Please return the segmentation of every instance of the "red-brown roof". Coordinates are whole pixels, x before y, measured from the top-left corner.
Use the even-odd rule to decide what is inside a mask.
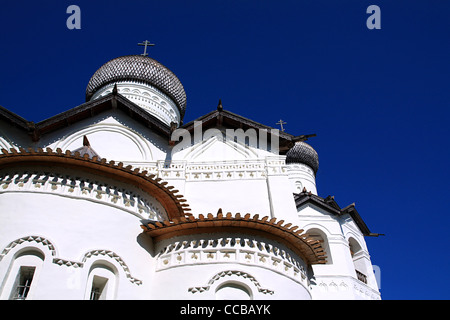
[[[146,224],[141,226],[145,233],[157,241],[177,236],[205,233],[232,232],[236,232],[253,235],[257,235],[280,242],[292,250],[303,259],[306,263],[313,264],[322,264],[326,263],[326,256],[320,242],[311,237],[301,229],[289,223],[285,224],[283,220],[276,221],[275,218],[270,219],[266,216],[260,219],[257,214],[252,217],[249,213],[242,216],[239,212],[234,216],[230,213],[224,215],[220,209],[216,217],[209,213],[206,217],[200,214],[197,219],[193,216],[175,218],[168,221],[158,222],[151,221]]]
[[[30,149],[26,150],[22,148],[18,150],[12,148],[10,151],[1,148],[0,159],[0,169],[5,168],[31,166],[38,166],[40,165],[63,168],[69,168],[98,175],[126,183],[134,186],[142,190],[155,198],[165,209],[170,219],[182,217],[191,214],[186,212],[190,209],[183,196],[178,193],[173,186],[167,186],[168,183],[159,178],[152,174],[148,175],[146,171],[140,171],[139,168],[133,169],[131,165],[124,167],[122,162],[117,163],[104,159],[100,159],[95,156],[91,158],[86,153],[82,158],[78,151],[74,154],[69,150],[64,153],[59,148],[55,151],[49,148],[36,150]]]

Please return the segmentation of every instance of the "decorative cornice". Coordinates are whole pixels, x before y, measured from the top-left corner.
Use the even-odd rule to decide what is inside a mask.
[[[277,241],[285,245],[306,262],[310,264],[326,264],[326,255],[319,241],[315,240],[307,234],[303,233],[303,229],[297,230],[298,228],[290,223],[284,224],[284,220],[276,221],[276,218],[270,219],[266,216],[260,219],[258,213],[252,217],[249,213],[243,216],[238,213],[234,216],[231,213],[223,214],[220,208],[216,217],[209,213],[206,218],[202,213],[196,218],[193,216],[176,218],[169,221],[158,222],[150,221],[145,225],[141,225],[144,232],[150,236],[156,241],[184,235],[207,233],[230,232],[235,232],[260,236]]]
[[[261,237],[250,236],[246,234],[240,234],[219,233],[215,234],[200,234],[196,237],[191,236],[187,239],[183,237],[169,239],[169,244],[162,248],[156,256],[156,272],[178,267],[194,265],[227,264],[232,264],[249,265],[270,270],[287,277],[303,285],[308,286],[307,266],[305,262],[285,246],[277,242]]]
[[[168,182],[162,182],[162,179],[155,176],[144,171],[141,172],[139,168],[133,168],[131,165],[124,167],[122,162],[116,163],[112,161],[107,162],[105,158],[99,159],[95,156],[90,158],[86,153],[82,158],[78,152],[72,154],[69,150],[64,153],[58,148],[55,153],[51,148],[46,148],[46,151],[40,148],[34,150],[30,148],[27,150],[20,148],[17,150],[11,147],[10,152],[2,148],[0,156],[0,169],[14,167],[45,166],[74,169],[105,177],[132,185],[142,190],[155,198],[165,209],[170,219],[191,215],[187,213],[190,209],[183,196],[178,193],[173,186],[167,186]]]
[[[141,219],[147,219],[162,220],[167,219],[167,213],[162,205],[152,196],[138,189],[128,185],[126,189],[118,186],[117,182],[106,181],[96,176],[93,179],[86,176],[82,177],[77,170],[76,177],[72,174],[64,174],[60,172],[48,172],[48,168],[33,169],[32,173],[27,167],[20,170],[16,167],[13,173],[8,170],[0,175],[0,193],[19,192],[26,192],[56,195],[73,199],[81,199],[98,203],[121,209],[135,215]]]

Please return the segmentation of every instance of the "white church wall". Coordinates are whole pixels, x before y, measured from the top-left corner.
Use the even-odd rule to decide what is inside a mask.
[[[34,292],[34,299],[84,299],[90,265],[93,261],[109,261],[117,270],[117,286],[121,288],[118,292],[117,298],[139,299],[144,291],[142,283],[148,282],[152,261],[148,244],[136,240],[141,232],[139,219],[128,212],[84,200],[66,198],[53,195],[26,193],[4,193],[0,195],[1,220],[9,222],[0,225],[2,259],[0,263],[0,278],[5,279],[14,254],[9,248],[18,249],[25,244],[30,247],[42,247],[43,243],[52,249],[50,254],[46,253],[44,265],[40,273],[38,289]]]
[[[313,205],[307,205],[299,209],[299,215],[301,227],[305,229],[306,232],[311,229],[320,229],[326,237],[331,257],[332,263],[329,264],[313,266],[314,269],[317,274],[328,274],[353,275],[353,269],[351,263],[351,258],[347,243],[342,233],[341,224],[340,226],[339,218]]]
[[[223,139],[221,131],[215,129],[214,131],[208,130],[202,136],[200,141],[181,150],[180,151],[181,145],[174,148],[173,159],[176,160],[185,160],[193,162],[218,161],[236,161],[257,159],[257,154],[253,148],[241,144],[230,140]]]
[[[222,181],[209,181],[195,182],[187,181],[185,187],[185,191],[184,195],[188,201],[194,215],[211,213],[215,215],[220,207],[225,212],[258,214],[262,217],[271,215],[266,181],[261,179],[256,180],[246,180],[238,181],[234,180]]]
[[[299,221],[301,228],[304,228],[306,233],[310,230],[321,230],[326,237],[329,250],[328,255],[331,255],[331,263],[312,266],[315,280],[312,292],[313,299],[379,299],[379,295],[373,271],[368,273],[368,280],[367,285],[359,280],[356,272],[356,268],[360,263],[360,268],[367,270],[372,270],[372,266],[366,250],[362,249],[356,258],[356,266],[351,254],[349,242],[349,237],[354,236],[362,246],[363,249],[365,245],[364,238],[354,222],[348,217],[337,217],[313,205],[308,204],[299,208]]]
[[[309,166],[302,164],[289,164],[285,167],[287,167],[288,172],[292,190],[293,193],[301,193],[304,188],[309,192],[313,194],[317,195],[317,190],[314,172]]]
[[[285,165],[285,156],[274,156],[266,158],[267,184],[269,199],[271,208],[272,216],[277,218],[277,220],[283,220],[287,223],[290,222],[296,225],[297,223],[296,208],[291,185],[289,178],[287,169]]]
[[[247,289],[247,295],[241,295],[248,300],[267,300],[284,299],[311,300],[311,296],[308,289],[302,285],[282,275],[263,268],[230,263],[228,264],[191,265],[158,272],[153,283],[152,294],[151,299],[166,299],[207,300],[218,300],[224,297],[217,292],[224,284],[232,282],[234,284]]]
[[[349,245],[349,249],[353,253],[352,258],[353,264],[355,269],[361,273],[359,276],[364,278],[365,277],[367,281],[367,285],[373,289],[378,291],[378,286],[370,256],[364,237],[353,220],[349,215],[345,215],[341,217],[342,221],[342,228],[344,236]]]
[[[280,215],[286,211],[285,202],[289,203],[289,211],[293,210],[292,196],[288,199],[278,199],[286,187],[287,180],[283,178],[270,178],[270,184],[268,177],[268,165],[276,174],[269,172],[273,176],[280,174],[286,176],[286,172],[280,173],[285,162],[266,149],[261,149],[252,144],[246,145],[232,139],[225,139],[225,127],[221,129],[210,129],[203,132],[197,132],[197,138],[198,142],[193,145],[175,146],[172,153],[172,161],[160,177],[167,180],[176,187],[185,195],[193,210],[193,214],[202,213],[215,213],[220,208],[232,212],[250,212],[262,215],[273,216],[274,206],[271,205],[269,186],[271,184],[275,206]],[[195,140],[196,136],[194,131],[194,137],[189,137]]]
[[[216,234],[200,234],[171,238],[163,240],[156,245],[156,264],[153,294],[155,299],[218,299],[225,298],[229,292],[237,292],[241,298],[253,299],[310,299],[309,288],[309,276],[305,262],[282,244],[262,237],[236,233],[218,233]]]
[[[174,147],[173,160],[185,160],[194,162],[211,161],[236,161],[247,160],[264,159],[268,157],[278,156],[278,150],[271,150],[266,141],[260,141],[254,129],[250,129],[246,131],[239,129],[232,129],[224,127],[211,128],[201,132],[201,122],[198,130],[195,128],[193,133],[184,132],[180,129],[183,134],[181,134],[182,139],[176,135],[174,139],[181,142]],[[186,137],[187,141],[183,141],[184,137]]]
[[[215,213],[220,208],[232,212],[250,212],[291,221],[295,219],[295,206],[284,160],[285,156],[277,156],[267,151],[243,145],[233,141],[222,140],[216,137],[223,135],[220,131],[216,130],[217,135],[195,145],[184,149],[174,154],[173,159],[186,161],[185,177],[186,181],[184,194],[191,205],[194,214],[199,213]]]
[[[49,134],[42,137],[39,143],[42,147],[49,147],[53,149],[60,148],[64,151],[67,150],[74,150],[83,146],[83,136],[87,136],[91,146],[99,155],[99,156],[108,160],[120,161],[137,162],[165,159],[168,148],[168,142],[136,122],[128,118],[121,111],[109,111],[88,119],[83,120],[68,127]]]

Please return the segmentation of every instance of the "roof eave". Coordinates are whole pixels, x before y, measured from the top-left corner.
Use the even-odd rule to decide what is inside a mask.
[[[146,112],[134,103],[121,95],[117,93],[111,93],[103,97],[87,102],[37,123],[29,122],[12,112],[0,106],[0,116],[12,124],[27,132],[32,138],[34,142],[39,141],[41,136],[69,126],[85,119],[90,118],[109,110],[120,110],[146,127],[151,129],[156,133],[165,138],[169,141],[171,133],[171,128],[160,120]]]
[[[224,126],[237,129],[243,129],[244,131],[250,129],[255,129],[257,134],[259,135],[259,130],[266,130],[267,132],[271,132],[277,130],[277,134],[279,137],[279,148],[280,154],[285,154],[293,146],[296,141],[304,141],[311,137],[315,136],[315,134],[295,136],[272,127],[254,121],[242,116],[226,110],[224,110],[220,103],[218,108],[184,125],[181,128],[193,133],[196,122],[201,122],[202,126],[202,130]]]
[[[338,205],[334,198],[329,196],[326,198],[322,198],[309,192],[303,192],[299,194],[294,194],[295,202],[297,208],[305,204],[311,203],[327,211],[332,214],[337,216],[341,216],[345,214],[349,214],[363,235],[366,236],[377,237],[385,234],[372,233],[356,209],[354,203],[342,209]]]

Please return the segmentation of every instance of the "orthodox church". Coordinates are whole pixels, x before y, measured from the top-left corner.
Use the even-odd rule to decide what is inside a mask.
[[[224,109],[220,100],[217,108],[189,123],[183,123],[186,107],[186,93],[178,77],[161,63],[144,54],[123,56],[108,61],[93,74],[87,85],[85,103],[37,123],[28,121],[10,110],[0,108],[0,299],[33,299],[112,300],[117,299],[174,300],[249,299],[259,300],[282,299],[307,300],[330,299],[381,299],[365,238],[379,235],[370,231],[353,204],[342,206],[331,196],[318,196],[315,179],[319,169],[318,153],[307,142],[309,135],[294,135],[270,127]]]

